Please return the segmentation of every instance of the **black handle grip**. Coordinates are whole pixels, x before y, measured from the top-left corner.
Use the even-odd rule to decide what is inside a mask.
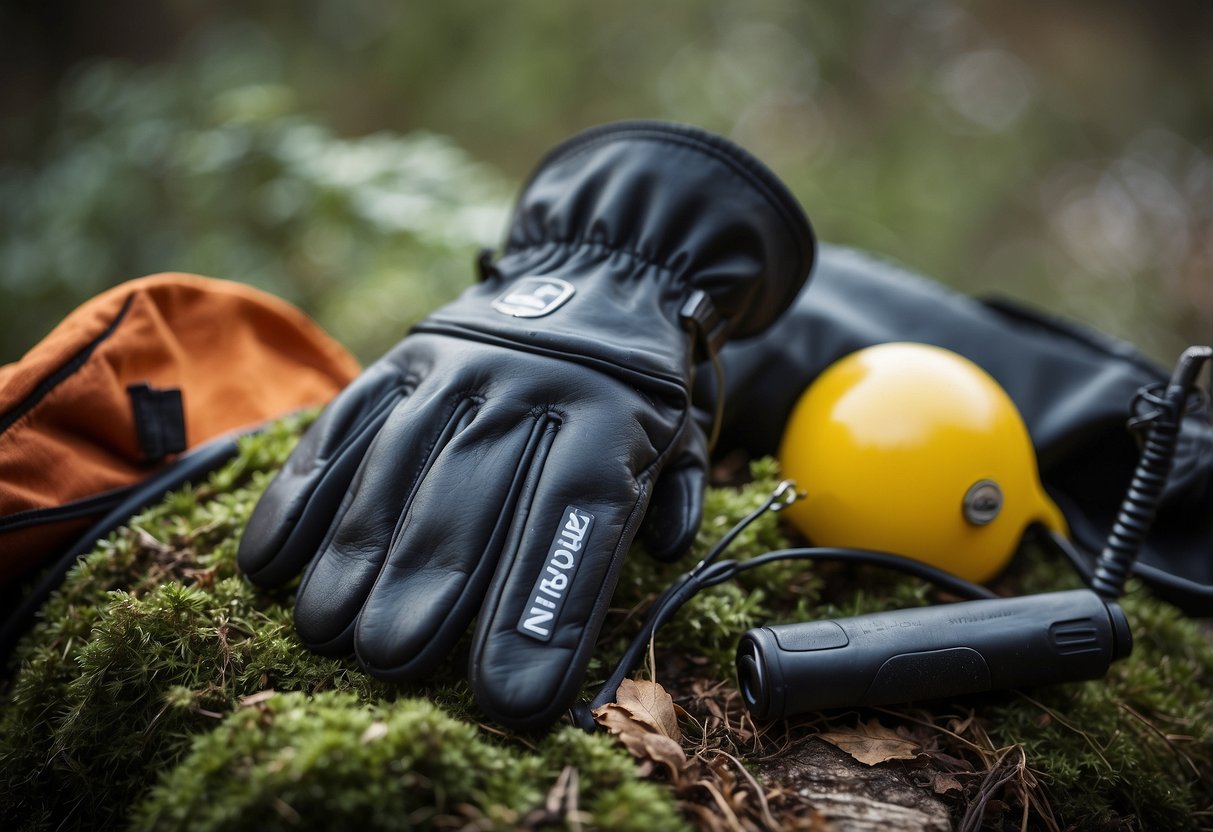
[[[1128,655],[1133,645],[1129,627],[1121,608],[1087,589],[1012,598],[983,600],[871,614],[851,618],[755,628],[744,634],[738,648],[738,675],[744,699],[755,718],[765,720],[830,708],[886,704],[1103,677],[1112,661]]]

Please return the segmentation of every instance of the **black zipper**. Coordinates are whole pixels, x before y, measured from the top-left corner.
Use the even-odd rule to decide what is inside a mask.
[[[0,534],[5,534],[33,526],[44,525],[91,517],[109,510],[127,497],[139,483],[135,483],[64,504],[25,510],[0,518]]]
[[[0,435],[36,406],[59,385],[81,368],[100,344],[112,335],[125,317],[135,297],[133,293],[127,298],[111,323],[99,334],[68,360],[47,376],[33,389],[31,393],[0,418]]]

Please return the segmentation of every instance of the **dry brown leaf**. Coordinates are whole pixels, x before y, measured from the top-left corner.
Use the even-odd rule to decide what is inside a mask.
[[[920,749],[919,743],[901,736],[897,732],[882,725],[874,718],[853,728],[836,730],[819,734],[819,738],[832,744],[849,754],[860,762],[870,766],[892,760],[910,760],[916,758]]]
[[[678,781],[688,762],[685,753],[680,745],[669,737],[646,731],[647,732],[620,734],[619,738],[632,755],[642,760],[649,761],[666,768],[672,780]]]
[[[975,712],[972,711],[962,720],[955,718],[949,720],[948,726],[948,730],[955,734],[964,735],[969,730],[973,723],[975,718]]]
[[[665,767],[674,781],[679,779],[687,765],[686,755],[678,741],[667,733],[671,729],[678,735],[678,727],[671,697],[660,686],[650,682],[628,684],[627,679],[621,687],[617,703],[609,703],[594,710],[595,720],[615,736],[637,760]]]
[[[951,791],[964,791],[964,786],[955,775],[947,773],[932,771],[930,774],[932,789],[937,794],[944,794]]]
[[[605,728],[611,733],[617,735],[626,731],[634,730],[636,726],[640,725],[630,712],[615,703],[609,703],[593,710],[593,714],[596,722]],[[640,726],[645,728],[647,731],[647,726]]]
[[[681,736],[672,698],[661,685],[655,682],[624,679],[620,685],[616,695],[616,703],[630,714],[639,722],[648,726],[656,732],[672,739],[676,742],[680,740]]]
[[[600,724],[607,728],[628,750],[634,757],[643,762],[660,765],[668,770],[672,779],[677,780],[686,766],[687,761],[685,753],[680,745],[671,738],[652,731],[647,726],[628,716],[626,711],[618,706],[607,705],[595,710],[595,714]]]

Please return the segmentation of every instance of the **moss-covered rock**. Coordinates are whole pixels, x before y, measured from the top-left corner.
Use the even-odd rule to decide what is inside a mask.
[[[259,591],[237,574],[234,552],[251,507],[308,420],[296,417],[241,441],[241,454],[202,483],[180,489],[115,532],[74,568],[17,650],[4,688],[0,726],[0,816],[3,829],[314,827],[420,828],[470,825],[477,828],[548,827],[667,830],[711,816],[715,790],[739,812],[757,810],[750,782],[720,760],[780,754],[780,746],[854,718],[854,713],[813,715],[767,731],[754,730],[731,687],[733,649],[742,631],[763,621],[805,619],[930,602],[929,587],[875,570],[789,563],[752,571],[696,597],[658,634],[656,673],[686,709],[684,745],[695,769],[678,783],[648,772],[608,738],[563,727],[541,739],[511,736],[477,722],[459,654],[423,685],[386,685],[367,676],[354,663],[310,654],[293,633],[291,591]],[[1213,807],[1213,648],[1203,627],[1135,587],[1123,603],[1137,641],[1132,657],[1114,666],[1107,680],[883,711],[878,716],[915,732],[929,751],[926,770],[946,773],[955,817],[984,804],[984,826],[1096,827],[1199,828]],[[695,554],[677,566],[630,557],[590,671],[587,691],[606,675],[655,595],[772,491],[779,473],[770,460],[755,462],[748,485],[711,490]],[[1008,594],[1077,584],[1067,568],[1037,552],[1003,580]],[[776,515],[767,514],[740,536],[726,556],[744,559],[787,544]],[[766,783],[769,808],[788,824],[811,820],[811,808],[775,783]]]
[[[236,572],[235,553],[239,536],[258,494],[294,444],[305,418],[293,418],[241,441],[241,454],[202,483],[176,491],[117,531],[72,569],[60,590],[46,604],[33,631],[17,646],[0,723],[0,812],[19,826],[107,826],[121,819],[130,803],[182,754],[193,734],[210,730],[243,697],[272,686],[283,690],[349,689],[362,698],[391,695],[392,690],[357,671],[353,664],[308,654],[294,637],[289,608],[278,599],[261,596]]]
[[[565,729],[534,751],[497,741],[470,723],[457,720],[427,701],[414,699],[369,705],[350,692],[325,692],[311,696],[295,693],[272,696],[236,711],[211,732],[199,735],[178,765],[165,775],[134,812],[133,829],[177,828],[190,830],[329,828],[416,829],[457,828],[473,824],[480,829],[514,829],[534,814],[545,815],[544,798],[567,766],[577,769],[586,819],[608,828],[673,829],[680,825],[674,804],[655,784],[638,782],[634,766],[602,737],[590,737]],[[564,819],[554,810],[550,822]]]
[[[240,534],[258,495],[292,447],[307,418],[292,418],[241,440],[240,455],[199,485],[186,487],[130,520],[73,569],[16,651],[0,717],[0,815],[3,828],[114,828],[126,825],[132,806],[143,800],[134,822],[147,828],[231,828],[248,824],[288,826],[301,817],[330,828],[356,818],[382,829],[440,825],[454,815],[505,829],[539,808],[565,766],[575,766],[585,795],[577,806],[591,826],[600,813],[610,828],[625,827],[624,818],[672,829],[678,816],[672,796],[651,783],[639,782],[631,758],[604,738],[557,732],[536,752],[521,741],[504,742],[472,723],[471,696],[454,661],[421,688],[392,687],[364,674],[353,661],[321,657],[306,650],[293,633],[291,592],[259,592],[236,572],[235,555]],[[422,691],[442,708],[413,699],[393,700]]]

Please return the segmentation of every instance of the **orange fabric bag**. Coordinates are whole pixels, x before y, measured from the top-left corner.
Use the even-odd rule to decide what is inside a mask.
[[[252,426],[300,408],[325,403],[359,372],[358,362],[300,310],[282,300],[242,284],[187,274],[159,274],[126,282],[82,304],[19,361],[0,368],[0,585],[29,571],[65,547],[128,490],[185,451],[221,434]]]

